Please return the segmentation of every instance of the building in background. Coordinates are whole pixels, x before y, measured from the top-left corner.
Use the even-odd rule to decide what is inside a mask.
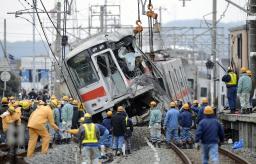
[[[26,57],[21,57],[20,75],[21,77],[21,88],[25,89],[25,90],[29,91],[33,88],[38,91],[39,90],[41,90],[46,89],[51,90],[53,85],[52,84],[53,80],[51,79],[54,77],[52,73],[52,64],[51,59],[47,56],[36,56],[35,59],[35,82],[33,85],[33,58],[32,56],[28,56]]]

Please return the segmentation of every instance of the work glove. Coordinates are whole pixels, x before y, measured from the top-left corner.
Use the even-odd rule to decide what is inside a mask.
[[[66,122],[64,121],[62,121],[62,125],[66,125]]]
[[[195,149],[200,150],[200,146],[199,143],[195,143],[194,147],[195,145]]]
[[[0,117],[3,118],[11,114],[9,113],[11,112],[7,111],[3,113]]]
[[[149,124],[148,128],[151,129],[151,126]]]

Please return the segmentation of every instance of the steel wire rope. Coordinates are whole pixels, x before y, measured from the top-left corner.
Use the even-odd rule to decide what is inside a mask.
[[[139,37],[138,35],[139,41],[139,46],[142,50],[142,32],[139,32]],[[141,22],[140,17],[140,0],[138,0],[138,21]]]

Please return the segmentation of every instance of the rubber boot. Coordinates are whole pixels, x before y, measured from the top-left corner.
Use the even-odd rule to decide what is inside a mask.
[[[153,142],[153,146],[156,147],[156,142]]]
[[[252,113],[252,108],[249,108],[249,113]]]
[[[159,142],[157,144],[159,149],[160,147],[161,149],[161,143]]]

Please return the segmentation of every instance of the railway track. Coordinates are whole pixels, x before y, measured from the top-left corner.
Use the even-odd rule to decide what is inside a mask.
[[[171,144],[171,147],[180,158],[184,164],[197,164],[201,163],[201,151],[194,149],[181,149],[176,146],[177,145]],[[248,161],[241,157],[225,149],[221,148],[219,148],[219,155],[220,163],[223,164],[250,164]]]
[[[7,144],[0,144],[0,164],[10,163],[13,159],[13,156],[9,155],[8,152],[10,148],[9,147]],[[25,162],[24,158],[26,157],[27,153],[27,152],[28,151],[25,150],[17,152],[16,158],[16,162],[14,163],[23,164],[27,164],[27,162]],[[41,145],[36,147],[35,152],[37,152],[41,150]]]

